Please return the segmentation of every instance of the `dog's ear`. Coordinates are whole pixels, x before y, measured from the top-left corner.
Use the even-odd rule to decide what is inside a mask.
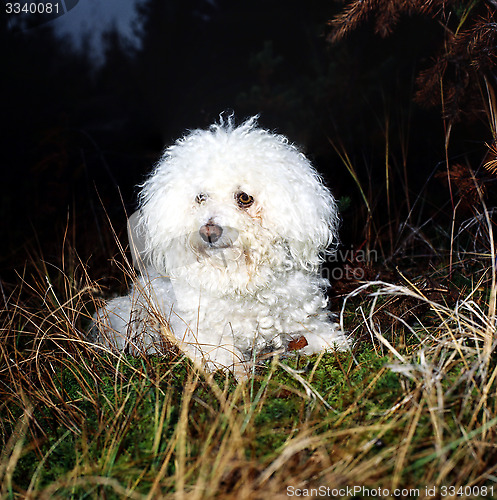
[[[139,209],[128,218],[127,224],[127,228],[129,244],[134,268],[138,270],[143,275],[145,275],[150,264],[149,260],[145,253],[145,238],[139,226],[139,222],[141,214]]]
[[[329,246],[337,242],[339,219],[337,204],[331,193],[323,183],[320,177],[308,161],[301,162],[301,168],[295,169],[288,173],[290,189],[282,190],[275,196],[267,200],[270,210],[270,216],[279,233],[286,239],[289,250],[294,260],[304,268],[313,269],[319,265],[328,251]]]
[[[324,186],[320,185],[312,198],[312,203],[307,204],[307,208],[304,203],[299,207],[296,203],[294,206],[295,211],[293,220],[292,229],[294,231],[292,243],[290,245],[290,251],[295,259],[296,258],[304,268],[313,268],[320,264],[325,256],[329,251],[329,247],[337,242],[339,218],[336,203],[332,195]],[[303,202],[304,194],[299,201]]]

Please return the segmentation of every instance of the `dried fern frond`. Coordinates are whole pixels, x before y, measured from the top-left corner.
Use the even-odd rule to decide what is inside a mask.
[[[411,15],[416,14],[427,15],[427,14],[436,15],[445,12],[447,5],[455,3],[454,1],[444,0],[352,0],[344,9],[344,10],[327,23],[333,28],[329,38],[332,43],[336,42],[342,39],[366,21],[374,18],[375,22],[374,32],[382,37],[386,37],[392,33],[400,18],[404,14]]]
[[[333,30],[329,38],[332,43],[336,42],[342,39],[352,31],[359,27],[363,22],[367,20],[374,11],[378,2],[375,0],[358,1],[356,0],[349,3],[349,5],[340,13],[327,23],[332,26]]]
[[[460,210],[467,211],[481,202],[481,196],[485,194],[485,187],[481,180],[477,179],[474,173],[468,165],[457,163],[452,165],[451,165],[448,171],[440,172],[435,175],[435,177],[443,179],[447,182],[449,182],[457,188],[460,199]]]
[[[459,163],[455,163],[450,166],[448,171],[443,172],[439,172],[434,176],[449,182],[457,188],[460,200],[460,210],[465,211],[470,211],[481,202],[481,198],[485,193],[485,186],[481,180],[477,179],[474,173],[468,165]]]
[[[493,175],[497,175],[497,146],[495,143],[491,145],[486,144],[489,150],[489,152],[491,159],[485,163],[484,163],[483,167],[489,172]]]

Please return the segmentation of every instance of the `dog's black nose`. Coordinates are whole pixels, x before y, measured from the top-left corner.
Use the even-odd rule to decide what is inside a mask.
[[[212,223],[208,223],[199,228],[199,233],[201,237],[204,241],[212,244],[219,240],[222,236],[223,230],[219,225]]]

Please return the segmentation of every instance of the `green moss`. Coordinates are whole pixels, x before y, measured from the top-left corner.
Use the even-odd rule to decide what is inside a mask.
[[[462,422],[468,423],[473,417],[475,406],[469,403],[482,397],[463,360],[453,355],[451,362],[439,370],[437,390],[443,391],[442,432],[435,430],[433,416],[421,394],[427,394],[428,381],[424,381],[422,367],[416,354],[409,358],[412,346],[398,347],[410,364],[418,383],[391,371],[388,366],[398,360],[394,355],[379,356],[369,343],[362,343],[349,352],[281,360],[298,373],[298,377],[280,367],[275,370],[269,364],[258,372],[256,379],[243,386],[221,373],[216,373],[212,382],[195,376],[189,361],[163,357],[137,358],[125,356],[117,363],[115,358],[104,355],[78,362],[61,355],[50,360],[50,371],[39,374],[40,382],[25,389],[30,398],[5,400],[4,407],[8,416],[3,423],[3,434],[8,437],[17,427],[27,402],[33,407],[32,417],[24,434],[23,452],[14,469],[12,483],[18,491],[26,490],[33,480],[36,492],[60,483],[60,492],[71,498],[97,497],[120,498],[114,484],[147,494],[158,474],[162,474],[161,491],[165,494],[174,491],[178,473],[187,471],[184,480],[189,484],[209,480],[218,475],[226,453],[232,454],[229,464],[242,460],[255,465],[260,472],[300,439],[319,444],[297,447],[295,467],[306,467],[317,446],[333,460],[356,455],[363,461],[378,459],[391,474],[398,444],[404,441],[418,407],[415,398],[420,398],[421,414],[411,438],[411,454],[406,457],[406,465],[435,452],[434,437],[438,431],[445,443],[460,440]],[[423,481],[424,471],[419,468],[410,472],[410,484]],[[83,485],[86,477],[103,477],[115,482]],[[488,407],[477,410],[476,423],[487,419]],[[188,393],[185,389],[191,381],[196,381]],[[80,478],[77,484],[69,486],[73,478]],[[455,462],[463,456],[460,451]],[[237,478],[242,472],[233,472]]]

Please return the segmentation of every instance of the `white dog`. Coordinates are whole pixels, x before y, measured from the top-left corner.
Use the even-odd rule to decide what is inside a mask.
[[[347,349],[347,336],[330,320],[324,290],[329,283],[317,273],[324,252],[336,236],[338,217],[335,200],[305,156],[285,138],[257,127],[257,117],[253,117],[237,128],[229,118],[204,130],[195,130],[168,148],[148,179],[141,187],[140,208],[130,219],[128,227],[133,258],[142,275],[127,296],[112,300],[96,313],[94,328],[98,342],[112,348],[133,353],[161,353],[173,341],[199,366],[212,370],[220,368],[233,370],[238,379],[246,377],[258,354],[278,350],[291,350],[311,354],[326,349]]]

